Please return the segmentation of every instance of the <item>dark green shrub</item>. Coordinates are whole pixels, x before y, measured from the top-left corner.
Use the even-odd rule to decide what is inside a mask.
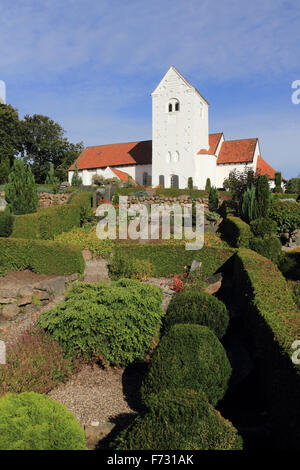
[[[25,164],[22,159],[16,158],[11,171],[8,177],[8,182],[5,188],[5,198],[11,211],[15,214],[29,214],[34,212],[37,210],[38,202],[37,186],[36,186],[34,177],[29,166]]]
[[[13,229],[14,217],[11,215],[7,213],[3,212],[1,213],[0,211],[0,237],[9,237],[11,234]]]
[[[258,218],[264,218],[269,216],[269,213],[271,197],[269,182],[269,179],[267,175],[260,175],[257,180],[256,193],[256,213]]]
[[[85,357],[96,356],[106,365],[113,364],[120,366],[126,365],[137,359],[143,358],[147,350],[152,347],[152,342],[158,338],[161,323],[161,319],[164,313],[161,307],[162,293],[159,287],[141,283],[137,280],[124,279],[110,283],[104,282],[97,284],[76,283],[67,294],[65,300],[50,310],[42,313],[39,318],[39,325],[52,335],[62,346],[68,354],[79,353]]]
[[[139,260],[134,258],[126,253],[119,252],[114,255],[112,259],[109,267],[112,279],[116,280],[120,278],[130,278],[142,280],[145,280],[154,275],[154,268],[149,260]]]
[[[243,220],[247,223],[248,223],[255,219],[256,217],[257,210],[256,191],[255,186],[251,186],[251,187],[246,189],[242,196],[241,212],[241,216]]]
[[[70,231],[74,227],[79,227],[83,219],[90,210],[91,206],[91,193],[73,193],[68,204],[56,206],[52,206],[41,210],[34,214],[24,215],[17,216],[14,224],[12,236],[15,238],[42,239],[48,240],[53,239],[55,235]]]
[[[77,160],[75,164],[75,168],[74,172],[72,176],[71,185],[75,187],[79,187],[82,186],[82,179],[79,175],[78,167],[78,163]]]
[[[80,248],[57,242],[41,240],[33,240],[6,238],[0,238],[0,266],[7,270],[23,270],[28,268],[37,273],[46,274],[52,274],[63,275],[76,273],[83,274],[84,268],[84,260]]]
[[[64,353],[61,347],[52,337],[41,330],[37,332],[31,328],[18,337],[18,341],[7,347],[6,358],[6,364],[0,367],[0,395],[10,392],[19,393],[27,391],[33,391],[39,393],[47,393],[59,383],[64,381],[73,373],[76,368],[77,363],[73,359],[64,357]]]
[[[73,414],[69,412],[65,406],[60,403],[53,400],[45,395],[41,395],[34,392],[26,392],[19,394],[8,393],[0,399],[0,450],[86,450],[84,431]]]
[[[215,212],[218,210],[219,200],[217,189],[214,187],[213,186],[210,190],[209,195],[209,211],[214,212]]]
[[[144,401],[150,393],[159,393],[165,389],[186,388],[205,392],[210,403],[214,405],[224,396],[231,373],[231,367],[224,349],[222,345],[214,333],[208,327],[192,324],[175,324],[163,337],[154,353],[150,366],[149,372],[142,386],[142,394]]]
[[[210,192],[211,188],[211,182],[210,178],[207,178],[205,187],[205,191],[208,193]]]
[[[193,179],[194,178],[190,177],[188,179],[188,189],[193,190]]]
[[[282,193],[283,191],[281,184],[282,186],[282,177],[281,172],[276,172],[275,175],[275,185],[274,192],[277,193]]]
[[[272,202],[270,209],[270,213],[269,217],[276,222],[278,229],[278,233],[287,232],[291,234],[295,229],[300,228],[300,205],[295,201],[283,201],[274,199]]]
[[[256,237],[251,240],[250,244],[250,248],[254,251],[267,258],[271,260],[274,264],[279,265],[283,259],[284,255],[282,251],[282,246],[279,239],[275,237],[261,238],[256,238]]]
[[[219,227],[219,231],[221,232],[222,238],[226,241],[233,247],[249,247],[249,244],[252,237],[252,232],[251,234],[250,226],[237,217],[231,216],[227,216],[222,222]]]
[[[226,307],[222,302],[212,295],[204,292],[200,292],[196,290],[185,288],[184,290],[173,296],[167,310],[165,321],[165,330],[167,331],[175,324],[192,323],[207,326],[212,329],[218,338],[222,338],[224,335],[227,329],[229,321],[229,316]]]
[[[148,412],[136,418],[134,422],[117,437],[113,446],[118,450],[234,450],[242,450],[242,440],[237,431],[230,422],[222,417],[209,403],[205,394],[201,392],[179,388],[180,389],[164,390],[158,394],[151,394],[147,399]]]
[[[269,237],[273,235],[277,232],[277,225],[275,221],[270,218],[259,218],[254,220],[250,223],[250,227],[253,234],[257,237],[263,238],[265,237]]]
[[[293,288],[293,298],[299,310],[300,308],[300,280],[296,282]]]
[[[283,257],[279,266],[280,270],[287,279],[296,280],[300,280],[300,252],[294,251],[296,252],[286,252]]]

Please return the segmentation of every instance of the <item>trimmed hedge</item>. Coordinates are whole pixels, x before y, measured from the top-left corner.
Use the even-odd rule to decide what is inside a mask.
[[[154,267],[154,277],[166,277],[185,272],[184,265],[191,265],[194,259],[202,262],[201,272],[205,278],[213,275],[232,255],[235,251],[230,248],[221,248],[204,246],[201,250],[185,250],[185,244],[158,243],[156,244],[122,244],[116,245],[114,252],[116,257],[125,251],[128,255],[137,260],[149,260]]]
[[[154,275],[154,268],[151,264],[149,260],[138,260],[129,255],[125,252],[118,252],[118,255],[114,254],[109,266],[111,277],[114,280],[121,278],[129,278],[138,279],[143,281]]]
[[[242,440],[237,431],[230,422],[222,417],[209,403],[205,394],[201,392],[179,388],[174,390],[164,390],[160,393],[150,395],[147,399],[148,412],[136,418],[133,423],[116,438],[112,446],[118,450],[235,450],[242,450]]]
[[[219,229],[223,238],[233,247],[238,247],[236,248],[243,247],[248,248],[252,235],[249,225],[241,220],[240,218],[233,216],[228,215],[221,223]]]
[[[187,288],[173,296],[167,310],[165,321],[165,331],[167,331],[175,324],[192,323],[207,326],[215,333],[218,338],[222,338],[226,332],[229,321],[229,316],[226,307],[222,302],[212,295],[204,292],[200,292],[192,289]]]
[[[83,430],[73,414],[62,404],[53,400],[47,396],[38,394],[34,392],[26,392],[19,394],[8,393],[0,399],[0,450],[86,450],[85,435]]]
[[[13,228],[14,218],[13,216],[9,214],[4,212],[0,212],[0,237],[8,237],[11,235]]]
[[[96,357],[105,365],[113,364],[119,366],[125,366],[137,359],[144,359],[146,352],[152,347],[158,338],[161,325],[161,320],[164,313],[161,307],[162,299],[162,292],[159,287],[145,284],[133,279],[121,279],[123,280],[95,284],[75,283],[67,294],[64,301],[60,303],[50,310],[42,313],[39,317],[38,325],[52,335],[61,345],[68,354],[78,353],[84,357]]]
[[[143,400],[147,402],[147,396],[151,393],[159,393],[165,389],[173,389],[184,387],[198,391],[203,391],[207,396],[210,403],[214,405],[223,398],[227,389],[227,385],[231,374],[231,367],[224,348],[214,333],[208,327],[192,324],[175,324],[161,340],[153,355],[148,374],[143,383],[141,390]]]
[[[28,268],[37,273],[46,274],[51,274],[64,275],[76,273],[82,274],[85,266],[83,257],[80,249],[75,246],[66,245],[58,242],[42,240],[32,240],[8,238],[0,238],[0,265],[3,269],[16,271],[23,270]]]
[[[295,352],[292,348],[293,341],[300,339],[300,317],[293,299],[292,292],[283,276],[275,265],[269,260],[250,250],[240,249],[235,257],[234,281],[235,285],[235,299],[239,302],[243,320],[245,334],[248,341],[248,346],[260,372],[260,390],[265,401],[276,440],[274,444],[283,449],[299,448],[300,434],[299,424],[300,420],[300,407],[299,403],[300,389],[300,366],[292,363],[291,355]]]
[[[48,208],[42,209],[35,213],[31,214],[17,216],[14,225],[12,235],[13,238],[35,239],[43,239],[47,240],[54,239],[54,236],[64,232],[68,232],[74,227],[79,227],[83,213],[91,208],[91,193],[74,193],[67,204],[63,205],[51,206]]]
[[[281,243],[279,239],[273,236],[274,237],[262,238],[253,238],[250,242],[250,248],[256,252],[269,259],[276,265],[280,264],[284,256]]]

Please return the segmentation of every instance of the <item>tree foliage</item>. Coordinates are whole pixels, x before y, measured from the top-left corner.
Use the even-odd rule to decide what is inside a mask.
[[[260,175],[257,180],[256,194],[257,212],[257,217],[259,218],[263,218],[268,217],[270,207],[271,197],[269,184],[269,180],[267,175]]]
[[[9,207],[12,212],[17,215],[20,214],[28,214],[36,211],[38,203],[38,196],[34,176],[29,166],[25,164],[22,159],[18,158],[14,162],[12,169],[8,177],[8,182],[5,188],[5,197]]]

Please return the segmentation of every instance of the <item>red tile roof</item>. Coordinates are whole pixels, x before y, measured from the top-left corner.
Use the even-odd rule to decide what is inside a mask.
[[[252,162],[253,160],[255,150],[258,140],[256,137],[251,139],[244,139],[240,140],[224,141],[222,144],[217,161],[217,164],[238,163],[245,163]]]
[[[198,156],[200,154],[204,154],[215,155],[218,145],[223,134],[224,133],[216,133],[214,134],[209,134],[209,146],[210,146],[208,150],[204,149],[202,149],[198,152]]]
[[[130,175],[127,173],[114,168],[110,167],[110,170],[114,172],[119,179],[123,181],[127,181]]]
[[[79,170],[85,169],[104,168],[108,166],[133,165],[138,164],[140,165],[145,164],[152,164],[152,140],[146,141],[125,143],[121,143],[88,147],[80,154],[77,160]],[[68,170],[75,170],[75,161]]]
[[[276,171],[260,156],[258,156],[257,163],[256,171],[256,175],[266,175],[270,178],[269,179],[275,180],[275,173]]]

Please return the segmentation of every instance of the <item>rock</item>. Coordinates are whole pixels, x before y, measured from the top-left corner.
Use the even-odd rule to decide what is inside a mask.
[[[93,422],[93,424],[98,424],[96,425],[87,425],[84,427],[85,435],[87,441],[87,445],[90,447],[95,447],[98,443],[101,440],[107,436],[112,431],[116,424],[108,422],[104,423]]]
[[[78,280],[78,274],[76,273],[69,275],[67,277],[68,282],[74,282]]]
[[[34,290],[33,293],[33,297],[34,297],[39,300],[49,300],[50,298],[50,293],[44,290]]]
[[[93,256],[92,252],[89,250],[82,250],[82,254],[85,261],[87,261],[92,260]]]
[[[102,259],[100,260],[96,260],[88,261],[87,260],[84,274],[83,281],[89,283],[96,283],[100,282],[104,280],[109,280],[109,274],[107,265],[107,261]]]
[[[193,260],[192,263],[190,270],[190,272],[192,272],[196,270],[201,269],[202,263],[202,262],[195,260]]]
[[[15,304],[8,304],[4,306],[2,310],[2,316],[7,319],[12,319],[19,314],[19,309],[17,305]]]
[[[32,301],[32,296],[28,297],[22,297],[22,298],[18,300],[17,304],[20,308],[20,306],[24,306],[31,303]]]
[[[55,278],[40,282],[36,287],[38,290],[44,290],[51,294],[55,297],[62,295],[65,291],[66,286],[67,278],[63,276],[60,276]]]
[[[42,307],[36,304],[29,304],[25,306],[23,312],[25,314],[33,314],[38,312],[41,308]]]
[[[0,297],[0,304],[9,304],[14,303],[16,299],[14,298],[4,297]]]
[[[205,289],[207,293],[213,294],[217,292],[221,287],[222,283],[222,275],[221,273],[217,273],[217,274],[209,278],[205,281],[208,285],[209,286]]]
[[[2,288],[4,289],[0,289],[0,297],[7,298],[12,298],[17,296],[18,289],[16,288]]]
[[[18,296],[21,297],[32,297],[33,293],[33,288],[30,286],[22,286],[18,291]]]

